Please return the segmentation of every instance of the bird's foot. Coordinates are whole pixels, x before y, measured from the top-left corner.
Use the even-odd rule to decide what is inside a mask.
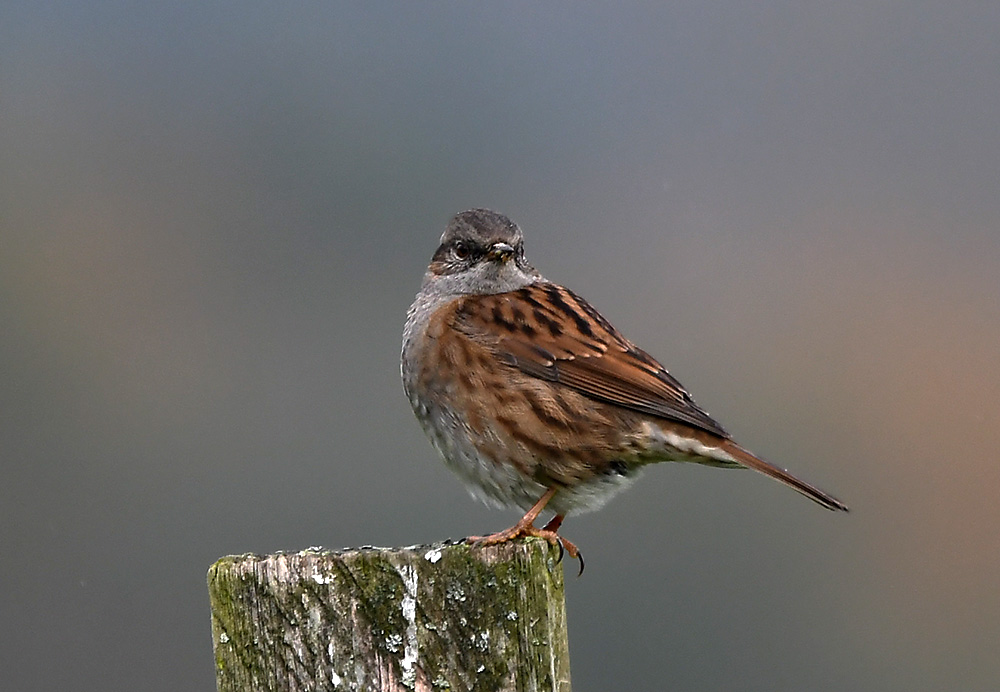
[[[476,546],[497,545],[524,537],[535,537],[544,539],[554,546],[559,547],[559,555],[557,562],[561,561],[565,552],[579,561],[580,565],[578,576],[583,574],[584,563],[581,553],[575,544],[558,534],[557,530],[562,522],[562,517],[558,514],[542,528],[538,528],[533,525],[533,520],[526,521],[527,517],[522,518],[518,523],[511,527],[502,531],[484,536],[468,536],[468,542]]]

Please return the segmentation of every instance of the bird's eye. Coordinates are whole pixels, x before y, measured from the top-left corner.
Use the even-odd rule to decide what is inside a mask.
[[[455,244],[453,251],[456,258],[462,260],[466,259],[470,256],[471,252],[470,248],[464,243],[460,242]]]

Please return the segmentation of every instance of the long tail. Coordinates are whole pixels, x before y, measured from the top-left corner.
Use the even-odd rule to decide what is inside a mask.
[[[848,507],[836,498],[797,478],[785,470],[759,458],[730,440],[726,440],[720,447],[734,457],[737,462],[746,467],[762,473],[783,483],[794,489],[827,509],[848,512]]]

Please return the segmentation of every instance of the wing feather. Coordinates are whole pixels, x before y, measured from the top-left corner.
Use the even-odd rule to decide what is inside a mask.
[[[686,424],[725,438],[730,435],[696,404],[688,392],[660,363],[628,340],[584,300],[566,288],[541,281],[508,293],[464,297],[456,312],[456,326],[474,340],[487,346],[496,357],[528,375],[566,386],[596,400],[657,417]]]

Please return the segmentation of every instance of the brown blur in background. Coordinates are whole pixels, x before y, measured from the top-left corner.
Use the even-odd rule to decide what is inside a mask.
[[[518,516],[477,505],[437,459],[402,396],[397,359],[404,315],[448,217],[464,208],[489,205],[524,227],[529,257],[549,278],[572,287],[672,371],[741,442],[849,502],[852,514],[832,515],[761,475],[696,467],[659,466],[602,511],[566,521],[564,531],[588,557],[585,577],[567,580],[574,690],[987,691],[1000,684],[1000,3],[619,2],[602,8],[571,3],[186,3],[77,1],[3,4],[0,23],[0,688],[11,690],[211,690],[214,686],[205,571],[221,555],[316,546],[404,545],[499,530]]]

